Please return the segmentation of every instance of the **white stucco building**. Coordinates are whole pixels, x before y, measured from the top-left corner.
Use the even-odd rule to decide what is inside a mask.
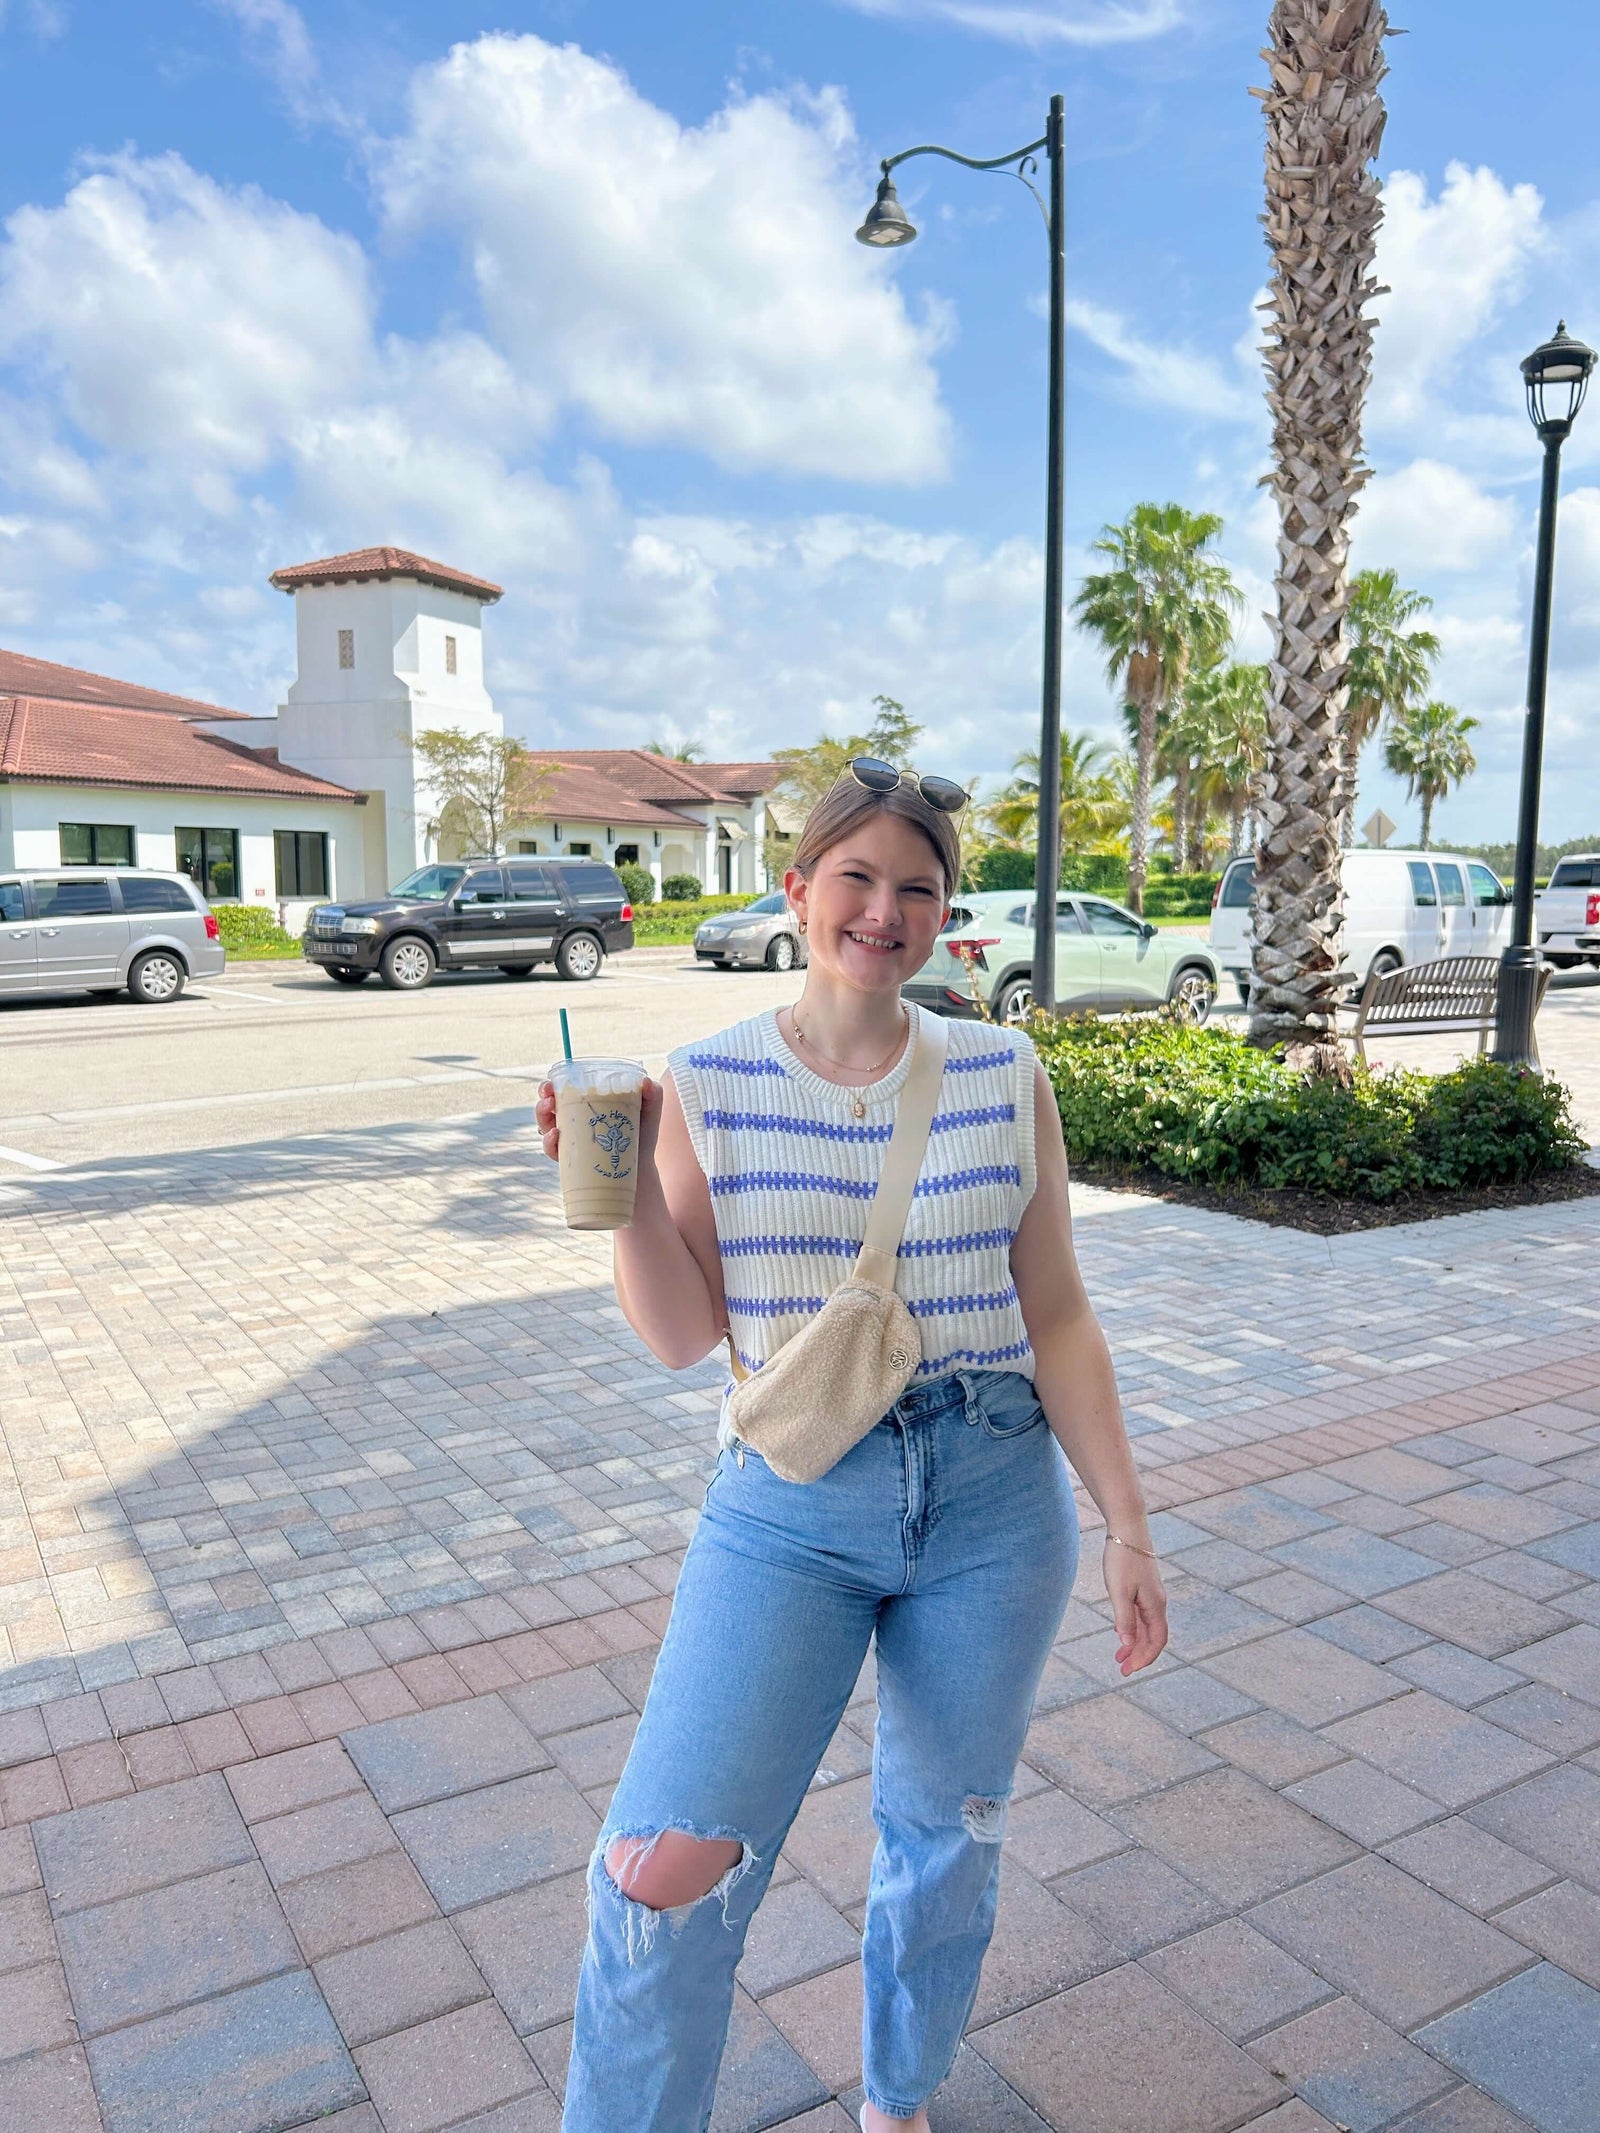
[[[0,650],[0,869],[95,863],[183,869],[199,881],[212,901],[273,905],[294,931],[315,899],[374,897],[432,858],[459,856],[470,836],[420,772],[412,741],[430,728],[499,736],[504,727],[484,682],[483,616],[502,588],[406,549],[378,546],[284,567],[270,581],[295,602],[296,677],[273,716],[256,716]],[[539,818],[512,823],[505,840],[510,851],[580,854],[646,867],[658,885],[671,874],[692,874],[708,892],[757,892],[766,886],[762,855],[777,767],[770,763],[679,763],[639,750],[534,750],[550,768]]]

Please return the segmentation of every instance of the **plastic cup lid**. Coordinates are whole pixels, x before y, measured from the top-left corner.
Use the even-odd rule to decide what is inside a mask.
[[[639,1090],[647,1077],[645,1068],[637,1062],[619,1059],[576,1058],[558,1061],[551,1066],[548,1078],[558,1090],[564,1087],[580,1088],[602,1095],[630,1094]]]

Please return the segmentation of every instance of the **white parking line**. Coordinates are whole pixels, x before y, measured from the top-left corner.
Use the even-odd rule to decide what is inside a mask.
[[[31,1171],[51,1172],[64,1168],[64,1164],[38,1155],[0,1145],[0,1162],[10,1163]]]

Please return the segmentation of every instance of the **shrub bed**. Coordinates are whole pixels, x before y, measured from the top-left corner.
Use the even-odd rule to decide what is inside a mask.
[[[223,944],[229,956],[247,960],[299,956],[303,952],[301,939],[284,931],[278,921],[275,909],[269,906],[221,903],[214,908]]]
[[[747,905],[755,899],[749,894],[708,897],[702,896],[693,901],[667,900],[634,912],[634,937],[636,946],[685,945],[691,943],[696,929],[707,917]]]
[[[1357,1065],[1350,1088],[1329,1079],[1307,1080],[1229,1030],[1187,1028],[1166,1017],[1050,1023],[1037,1016],[1031,1029],[1056,1095],[1070,1157],[1091,1170],[1141,1170],[1196,1185],[1308,1193],[1380,1203],[1423,1192],[1454,1192],[1518,1184],[1577,1166],[1586,1150],[1561,1084],[1478,1059],[1437,1077],[1397,1068],[1376,1074]]]

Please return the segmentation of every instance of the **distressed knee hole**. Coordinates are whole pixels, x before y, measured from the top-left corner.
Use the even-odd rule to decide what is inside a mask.
[[[1008,1800],[1004,1797],[973,1796],[966,1797],[962,1810],[962,1822],[968,1836],[976,1842],[997,1845],[1002,1842],[1007,1816]]]
[[[650,1836],[626,1836],[615,1839],[606,1853],[606,1867],[615,1883],[629,1899],[657,1912],[668,1912],[708,1897],[744,1857],[745,1849],[739,1841],[696,1837],[670,1828]]]

